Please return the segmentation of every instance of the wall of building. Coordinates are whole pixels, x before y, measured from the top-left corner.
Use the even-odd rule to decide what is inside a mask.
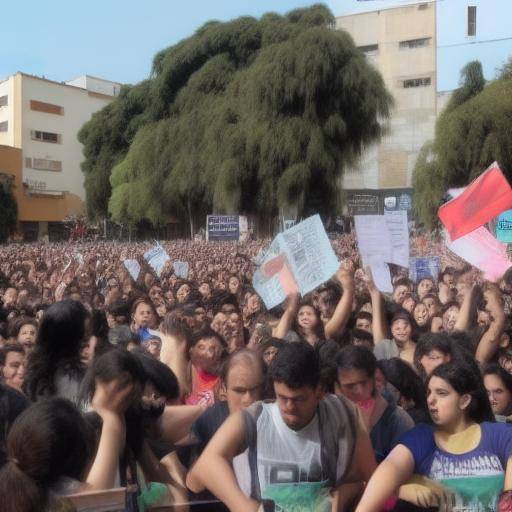
[[[90,96],[86,90],[25,75],[22,75],[22,143],[24,161],[23,170],[23,177],[30,187],[43,191],[69,192],[85,200],[84,179],[79,165],[83,159],[82,147],[77,138],[78,131],[91,117],[92,113],[102,108],[110,102],[110,98],[102,98],[98,96]],[[39,159],[61,162],[61,171],[35,169],[34,160]],[[61,107],[61,114],[37,111],[32,108],[32,101]],[[58,134],[58,143],[34,140],[34,131],[46,132]]]
[[[495,77],[496,71],[512,54],[512,2],[508,0],[437,0],[438,68],[438,91],[449,91],[458,87],[460,72],[464,65],[473,60],[478,60],[482,62],[485,78],[489,80]],[[476,25],[476,36],[468,36],[468,6],[476,6],[477,10]]]
[[[23,182],[23,158],[21,149],[3,145],[0,145],[0,174],[7,174],[12,176],[14,180],[14,194],[18,207],[18,220],[20,223],[29,222],[56,222],[60,221],[73,212],[79,213],[84,206],[80,198],[74,194],[66,192],[55,196],[46,196],[31,192]]]
[[[21,75],[14,75],[0,82],[0,97],[7,96],[7,105],[0,107],[0,123],[7,122],[7,131],[0,131],[0,144],[16,147],[21,147],[21,104],[20,100],[21,94]]]
[[[104,80],[105,89],[101,88],[101,79],[93,78],[84,82],[84,86],[90,86],[93,91],[20,73],[0,82],[0,97],[6,95],[8,99],[7,105],[0,108],[0,122],[7,121],[8,130],[0,134],[0,172],[13,175],[21,231],[25,233],[27,227],[37,239],[47,236],[50,228],[70,215],[83,213],[85,209],[85,192],[80,164],[83,160],[82,147],[77,138],[78,130],[91,118],[92,114],[107,105],[114,97],[101,92],[114,91],[113,86],[117,84],[117,95],[121,85]],[[43,134],[56,134],[57,141],[41,140]]]
[[[336,28],[345,30],[351,34],[356,45],[365,50],[369,62],[380,70],[389,91],[394,96],[395,104],[386,134],[379,143],[366,151],[356,169],[351,169],[346,172],[343,181],[343,189],[368,188],[390,188],[411,187],[412,172],[419,152],[425,141],[433,137],[436,115],[436,59],[435,2],[423,2],[392,9],[386,9],[336,18]],[[413,79],[431,80],[429,84],[416,87],[404,87],[404,81]],[[404,47],[399,43],[428,38],[423,47]]]
[[[66,84],[85,89],[91,92],[100,94],[104,94],[110,96],[118,96],[120,92],[121,85],[118,83],[94,77],[89,75],[83,75],[73,80],[65,82]]]

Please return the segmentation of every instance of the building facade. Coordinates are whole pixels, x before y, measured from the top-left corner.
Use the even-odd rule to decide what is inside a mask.
[[[368,60],[379,69],[395,101],[387,133],[377,145],[367,148],[357,168],[348,170],[343,179],[343,187],[347,192],[347,203],[352,210],[351,201],[355,204],[359,199],[352,197],[365,189],[375,189],[385,195],[385,189],[411,189],[413,169],[419,152],[424,143],[434,138],[436,118],[445,107],[453,90],[458,87],[461,69],[471,60],[481,60],[486,80],[494,79],[497,70],[512,54],[512,27],[509,22],[512,11],[512,3],[508,0],[345,0],[340,10],[343,15],[336,18],[336,27],[350,33],[355,43],[366,55]]]
[[[57,225],[69,216],[83,213],[85,197],[84,178],[80,166],[83,159],[82,147],[77,138],[78,131],[91,117],[93,113],[101,109],[113,100],[120,90],[120,84],[86,76],[67,83],[61,83],[21,73],[17,73],[0,82],[0,144],[21,150],[21,174],[15,178],[19,214],[20,228],[26,239],[33,239],[36,231],[39,238],[57,238],[52,234],[62,227]],[[0,152],[0,173],[3,164]]]
[[[336,18],[336,28],[345,30],[352,35],[355,43],[365,54],[367,58],[381,73],[387,87],[394,99],[394,105],[386,133],[380,143],[368,148],[356,169],[352,169],[345,173],[343,187],[347,191],[359,189],[406,189],[411,187],[413,170],[418,153],[426,140],[433,136],[436,114],[436,6],[433,1],[355,14]],[[403,205],[411,203],[402,201]]]

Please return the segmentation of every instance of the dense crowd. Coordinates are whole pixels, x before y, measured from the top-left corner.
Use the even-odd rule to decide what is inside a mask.
[[[381,294],[369,269],[362,268],[354,235],[342,235],[330,241],[341,263],[333,278],[303,298],[291,294],[283,304],[268,311],[250,283],[259,257],[271,240],[230,243],[178,241],[161,243],[171,258],[158,276],[142,257],[152,244],[100,242],[53,244],[13,244],[0,247],[0,454],[0,509],[10,512],[80,509],[79,498],[93,490],[99,505],[111,489],[126,488],[123,510],[135,511],[173,504],[176,510],[376,511],[395,510],[512,511],[512,462],[512,353],[510,315],[512,300],[512,274],[492,284],[448,251],[442,241],[428,235],[411,236],[412,256],[441,256],[442,269],[438,276],[423,276],[413,283],[405,269],[393,268],[393,293]],[[189,263],[187,278],[175,276],[173,260]],[[138,260],[141,270],[135,280],[124,265],[124,260]]]

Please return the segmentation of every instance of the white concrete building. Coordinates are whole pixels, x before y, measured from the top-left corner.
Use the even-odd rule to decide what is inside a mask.
[[[47,228],[47,223],[61,221],[68,215],[83,211],[85,198],[84,179],[80,164],[83,160],[82,147],[77,138],[78,130],[91,118],[92,114],[110,103],[120,92],[121,84],[88,76],[81,77],[66,83],[57,82],[19,72],[0,82],[0,144],[22,149],[22,179],[26,204],[20,206],[20,222],[43,223],[38,229],[40,236]]]

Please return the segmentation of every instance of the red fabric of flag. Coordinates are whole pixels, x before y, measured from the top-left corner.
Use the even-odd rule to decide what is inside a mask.
[[[452,241],[473,231],[506,210],[512,208],[512,189],[496,162],[495,162],[466,188],[462,194],[441,206],[438,211],[438,215],[448,232]]]

